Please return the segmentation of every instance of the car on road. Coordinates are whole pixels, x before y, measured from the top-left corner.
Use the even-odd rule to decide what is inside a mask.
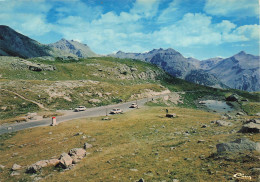
[[[138,105],[136,103],[132,103],[130,107],[128,108],[138,108]]]
[[[124,112],[122,110],[118,108],[115,108],[111,110],[110,113],[111,114],[118,114]]]
[[[80,106],[74,109],[75,112],[84,111],[86,110],[86,107],[84,106]]]

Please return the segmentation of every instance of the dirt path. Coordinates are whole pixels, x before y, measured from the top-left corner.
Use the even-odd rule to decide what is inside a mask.
[[[23,96],[15,92],[8,90],[4,89],[0,89],[0,90],[8,92],[13,94],[19,97],[24,100],[29,101],[27,102],[31,102],[37,105],[38,105],[39,108],[47,110],[49,110],[43,106],[43,104],[37,102],[26,98]]]

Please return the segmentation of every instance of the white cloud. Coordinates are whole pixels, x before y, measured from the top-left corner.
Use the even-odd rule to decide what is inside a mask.
[[[42,35],[50,31],[51,31],[51,29],[52,25],[46,22],[46,13],[51,9],[51,5],[45,2],[45,0],[33,1],[28,2],[22,1],[16,1],[10,0],[8,3],[4,2],[0,2],[0,24],[3,24],[11,26],[11,27],[20,32],[27,35]]]
[[[144,18],[149,18],[153,17],[157,14],[158,8],[160,1],[161,0],[136,0],[136,2],[135,2],[133,7],[130,12],[130,14],[137,14],[143,17]]]
[[[258,0],[206,0],[206,3],[204,9],[205,12],[212,15],[230,17],[246,17],[259,16],[259,4]]]

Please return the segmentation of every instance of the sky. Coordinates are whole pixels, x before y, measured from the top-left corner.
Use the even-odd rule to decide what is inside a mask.
[[[126,52],[146,52],[156,48],[172,48],[180,52],[186,57],[192,57],[201,60],[214,57],[229,57],[243,50],[250,54],[259,55],[259,4],[258,0],[0,0],[0,25],[6,25],[23,34],[44,44],[53,43],[63,38],[70,40],[76,40],[87,45],[95,52],[99,54],[105,54],[114,53],[120,50]]]

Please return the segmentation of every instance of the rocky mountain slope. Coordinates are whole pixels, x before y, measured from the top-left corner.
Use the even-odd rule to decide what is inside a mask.
[[[223,60],[207,71],[209,73],[213,74],[225,84],[231,87],[232,88],[244,90],[249,91],[259,91],[260,89],[260,77],[259,56],[255,56],[250,54],[248,54],[243,51],[242,51],[237,54],[229,58]]]
[[[86,44],[83,44],[79,42],[72,40],[70,40],[70,41],[63,38],[59,41],[55,43],[51,44],[48,45],[51,47],[56,48],[64,52],[69,53],[70,53],[79,57],[94,57],[98,55],[92,51]]]
[[[0,25],[0,56],[15,56],[23,58],[41,57],[45,56],[58,57],[91,57],[97,55],[92,51],[90,49],[86,44],[82,44],[76,41],[68,41],[64,39],[52,44],[46,45],[38,42],[24,35],[19,33],[7,26]]]
[[[17,56],[25,58],[32,57],[50,56],[52,54],[51,51],[52,51],[48,46],[41,44],[38,42],[34,40],[15,31],[9,27],[7,26],[1,25],[0,28],[0,55],[5,56]]]
[[[218,64],[219,62],[223,60],[223,58],[215,57],[217,58],[212,58],[205,60],[199,61],[199,68],[204,70],[208,70],[212,68]]]
[[[152,51],[145,53],[125,53],[121,51],[120,51],[115,54],[110,56],[121,58],[125,58],[138,59],[154,64],[160,67],[171,75],[178,78],[185,79],[188,81],[203,85],[220,88],[227,88],[224,84],[219,81],[216,77],[202,70],[200,70],[200,61],[196,59],[192,58],[186,58],[180,53],[170,48],[165,50],[161,48],[159,49],[153,49]],[[193,71],[196,70],[196,73]]]
[[[116,57],[123,58],[127,58],[138,59],[149,62],[156,65],[160,67],[173,76],[184,79],[188,81],[203,85],[220,88],[226,88],[228,87],[242,90],[251,91],[260,91],[259,80],[260,82],[259,75],[260,75],[259,68],[259,56],[247,54],[243,51],[231,57],[226,59],[220,58],[213,58],[201,61],[193,58],[187,58],[183,57],[180,53],[172,49],[155,49],[147,53],[125,53],[121,51],[111,56]]]

